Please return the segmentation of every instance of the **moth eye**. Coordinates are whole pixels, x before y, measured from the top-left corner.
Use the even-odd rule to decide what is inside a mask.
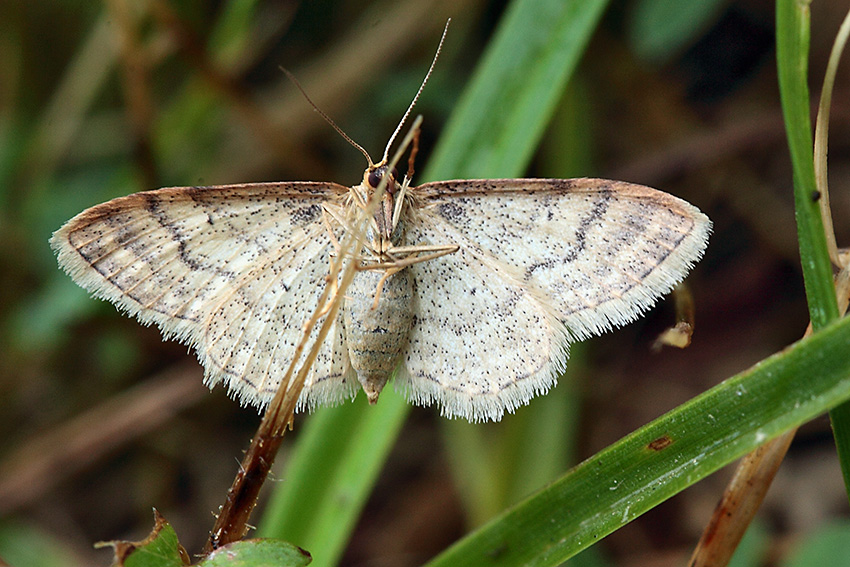
[[[401,182],[402,178],[400,176],[399,171],[395,166],[392,171],[392,175],[395,180],[399,182]]]
[[[367,179],[369,184],[371,188],[377,188],[379,185],[383,176],[383,169],[377,169],[370,172]]]
[[[386,166],[382,166],[368,173],[367,182],[373,189],[377,189],[385,175],[387,174],[388,170]],[[389,179],[384,190],[391,194],[395,191],[395,183],[397,179],[397,170],[393,169],[393,177],[396,179]]]

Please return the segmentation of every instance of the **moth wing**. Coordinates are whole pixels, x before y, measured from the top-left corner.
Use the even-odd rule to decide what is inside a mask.
[[[263,407],[273,398],[296,353],[296,348],[304,339],[303,328],[318,307],[328,273],[332,247],[324,226],[317,226],[303,239],[294,239],[281,245],[275,255],[240,278],[224,295],[204,326],[203,351],[206,355],[207,381],[211,383],[222,381],[243,401]],[[335,404],[354,396],[357,390],[356,376],[350,367],[340,311],[320,349],[306,378],[297,409],[311,409],[319,405]],[[304,364],[310,347],[317,339],[324,317],[314,327],[294,369],[298,369]]]
[[[711,221],[694,206],[669,194],[641,185],[601,179],[582,178],[578,179],[520,179],[453,181],[427,184],[417,188],[426,203],[425,210],[442,222],[448,239],[459,238],[518,270],[524,285],[551,304],[572,338],[583,339],[633,321],[682,280],[690,269],[703,255],[711,228]]]
[[[558,320],[552,307],[525,287],[516,269],[478,248],[474,242],[458,235],[449,242],[462,246],[457,252],[410,266],[414,279],[415,316],[404,365],[394,379],[396,386],[411,402],[421,405],[438,404],[445,417],[462,417],[471,421],[500,420],[506,410],[511,412],[534,396],[546,392],[555,382],[557,374],[565,367],[568,354],[564,327]],[[447,235],[455,236],[442,219],[425,214],[407,230],[415,242],[445,243]]]
[[[597,179],[556,180],[542,179],[509,179],[436,182],[414,189],[419,205],[410,212],[409,244],[458,245],[458,252],[411,266],[416,282],[417,312],[405,368],[396,380],[414,403],[439,403],[445,416],[463,416],[472,420],[500,419],[505,409],[511,411],[551,387],[566,364],[568,342],[597,334],[635,319],[678,282],[704,252],[711,223],[698,209],[679,199],[647,187]]]
[[[195,348],[206,370],[206,382],[211,386],[221,381],[243,401],[263,406],[275,392],[270,389],[281,381],[279,371],[294,356],[293,337],[302,335],[289,310],[294,304],[311,312],[316,306],[307,304],[319,292],[304,293],[312,277],[313,288],[323,288],[331,240],[321,221],[321,203],[336,200],[348,190],[332,183],[262,183],[212,187],[168,188],[121,197],[82,212],[53,234],[51,241],[61,266],[76,282],[96,296],[108,300],[146,324],[156,323],[166,337],[172,337]],[[313,406],[316,398],[339,400],[346,395],[347,357],[337,358],[336,340],[323,349],[299,401]],[[238,314],[238,323],[266,322],[262,335],[256,330],[240,336],[219,333],[227,323],[220,318]],[[246,357],[246,340],[265,339],[264,349],[271,344],[272,321],[278,338],[272,349],[254,357]],[[325,262],[322,276],[316,265]],[[297,294],[303,294],[305,301],[298,303]],[[311,393],[312,386],[326,384]]]
[[[303,239],[294,239],[281,245],[276,254],[241,277],[225,294],[204,325],[203,351],[208,383],[224,382],[242,401],[264,407],[274,396],[295,355],[298,344],[304,339],[303,328],[318,307],[328,274],[329,260],[333,249],[324,226],[318,226]],[[349,362],[340,314],[334,322],[306,378],[297,409],[311,409],[319,405],[335,404],[356,395],[358,382]],[[324,317],[313,328],[295,366],[296,370],[304,364],[310,347],[317,339]]]

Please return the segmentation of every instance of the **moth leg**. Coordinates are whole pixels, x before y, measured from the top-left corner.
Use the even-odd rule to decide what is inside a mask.
[[[337,253],[341,249],[341,245],[334,232],[331,221],[335,221],[337,224],[345,229],[347,226],[344,220],[340,215],[338,211],[331,209],[326,203],[322,203],[322,221],[325,227],[335,250]]]
[[[391,258],[391,261],[366,264],[357,268],[361,270],[384,270],[384,273],[377,284],[372,309],[377,308],[383,287],[387,279],[408,266],[418,263],[425,262],[457,251],[460,247],[456,245],[424,245],[416,246],[393,247],[385,253]],[[418,255],[424,252],[431,252],[423,256]]]
[[[355,269],[362,271],[369,270],[381,270],[396,269],[396,271],[408,266],[427,261],[455,252],[460,249],[458,245],[424,245],[420,246],[413,246],[393,247],[384,254],[390,258],[386,261],[368,261],[372,259],[360,257],[360,260],[366,262]],[[423,256],[417,255],[426,252],[430,253]]]
[[[459,250],[459,245],[422,245],[418,246],[412,246],[394,247],[387,251],[387,255],[391,257],[391,261],[385,262],[381,262],[365,266],[361,269],[383,269],[396,268],[400,269],[415,264],[432,260]],[[423,255],[418,254],[427,253]]]
[[[378,303],[385,283],[389,277],[400,271],[404,267],[392,267],[385,270],[383,275],[377,283],[376,288],[374,300],[371,309],[377,309]]]
[[[372,309],[376,309],[379,301],[383,286],[388,278],[408,266],[414,264],[428,261],[454,252],[458,250],[459,246],[454,245],[450,246],[426,246],[421,248],[434,249],[438,250],[424,256],[415,256],[411,255],[406,258],[387,263],[383,263],[365,267],[363,269],[385,269],[384,274],[379,281],[376,287],[375,297],[373,302]],[[420,251],[412,251],[412,254],[416,254]],[[415,247],[404,247],[407,248],[417,248]]]

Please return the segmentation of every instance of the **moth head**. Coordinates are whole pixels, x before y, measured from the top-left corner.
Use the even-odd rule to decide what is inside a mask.
[[[400,182],[399,172],[397,168],[393,167],[391,172],[386,164],[377,164],[369,167],[364,174],[364,183],[369,189],[369,195],[373,194],[379,187],[385,176],[389,175],[384,190],[391,195],[395,194],[399,188]]]
[[[364,173],[362,187],[365,191],[366,202],[370,203],[376,196],[380,198],[372,218],[374,231],[377,238],[373,238],[373,248],[380,253],[389,245],[395,226],[394,218],[395,202],[396,197],[401,189],[398,170],[394,168],[390,169],[386,163],[382,162],[376,165],[371,165]]]

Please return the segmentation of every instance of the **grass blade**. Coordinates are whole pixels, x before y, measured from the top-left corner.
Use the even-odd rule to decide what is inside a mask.
[[[777,58],[780,93],[794,175],[794,195],[800,252],[806,291],[812,323],[815,331],[837,317],[838,313],[833,284],[832,269],[827,250],[823,224],[817,200],[814,166],[812,128],[810,118],[810,103],[807,83],[809,32],[809,8],[807,3],[794,0],[777,0]]]
[[[381,403],[370,409],[362,398],[355,403],[320,410],[309,418],[281,479],[280,486],[273,496],[260,528],[258,536],[284,539],[311,551],[315,565],[334,565],[339,559],[398,431],[403,423],[409,408],[401,397],[388,390],[382,394]]]
[[[783,112],[794,174],[794,195],[800,253],[810,317],[813,328],[817,330],[839,316],[833,281],[832,265],[830,261],[823,220],[817,198],[818,194],[815,174],[809,96],[807,81],[810,16],[808,3],[791,0],[777,0],[777,61]],[[830,412],[834,436],[840,458],[846,489],[850,496],[850,404],[843,404]]]
[[[426,180],[489,177],[517,177],[523,173],[602,13],[607,4],[607,0],[591,0],[580,2],[565,2],[557,0],[514,1],[504,16],[496,33],[444,131],[424,176]]]
[[[498,565],[557,565],[677,493],[786,430],[798,426],[850,397],[850,359],[846,356],[850,342],[850,321],[844,318],[706,392],[633,433],[572,469],[562,478],[463,539],[429,563],[426,567]]]

